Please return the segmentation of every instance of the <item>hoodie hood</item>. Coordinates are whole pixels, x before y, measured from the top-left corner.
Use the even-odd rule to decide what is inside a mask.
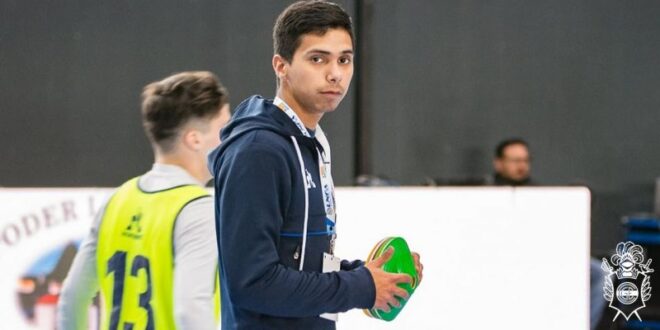
[[[299,138],[306,139],[291,120],[280,108],[273,104],[272,100],[265,99],[258,95],[254,95],[241,102],[237,107],[228,125],[220,131],[221,144],[209,154],[209,160],[208,164],[210,172],[214,174],[213,165],[220,154],[239,137],[248,132],[255,130],[266,130],[274,132],[288,139],[292,136]]]

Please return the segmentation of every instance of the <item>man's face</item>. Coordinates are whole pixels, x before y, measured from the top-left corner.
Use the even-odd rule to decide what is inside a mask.
[[[337,107],[347,92],[353,75],[353,49],[351,37],[345,29],[328,29],[324,35],[306,34],[301,37],[300,45],[296,50],[290,63],[283,61],[283,67],[279,73],[282,91],[291,96],[296,104],[291,105],[303,111],[317,115],[332,111]]]
[[[522,144],[513,144],[508,146],[503,150],[503,154],[501,158],[496,159],[494,163],[496,172],[501,175],[501,176],[514,181],[522,181],[527,179],[530,175],[530,159],[528,150],[526,146]]]

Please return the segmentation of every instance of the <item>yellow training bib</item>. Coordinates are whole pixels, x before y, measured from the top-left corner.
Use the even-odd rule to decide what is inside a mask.
[[[173,232],[176,218],[184,206],[193,201],[209,195],[203,188],[195,185],[186,185],[155,192],[143,192],[138,186],[138,178],[134,178],[121,186],[108,203],[98,232],[97,261],[97,272],[101,294],[101,329],[174,329],[173,276],[174,272],[173,253]]]

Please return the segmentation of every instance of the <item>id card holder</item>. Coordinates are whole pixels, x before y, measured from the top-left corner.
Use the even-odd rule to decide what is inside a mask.
[[[336,257],[333,255],[327,253],[323,253],[323,267],[322,272],[324,273],[336,271],[340,270],[341,263],[341,259]],[[325,313],[320,315],[320,317],[336,322],[338,319],[338,313]]]

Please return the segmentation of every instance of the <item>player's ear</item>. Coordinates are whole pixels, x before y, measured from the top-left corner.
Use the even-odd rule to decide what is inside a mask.
[[[285,58],[278,54],[275,54],[272,59],[272,64],[276,77],[280,80],[285,77],[288,69],[289,64]]]
[[[202,147],[202,140],[201,131],[194,129],[188,129],[183,132],[181,139],[182,139],[182,144],[187,148],[194,151],[199,151]]]

